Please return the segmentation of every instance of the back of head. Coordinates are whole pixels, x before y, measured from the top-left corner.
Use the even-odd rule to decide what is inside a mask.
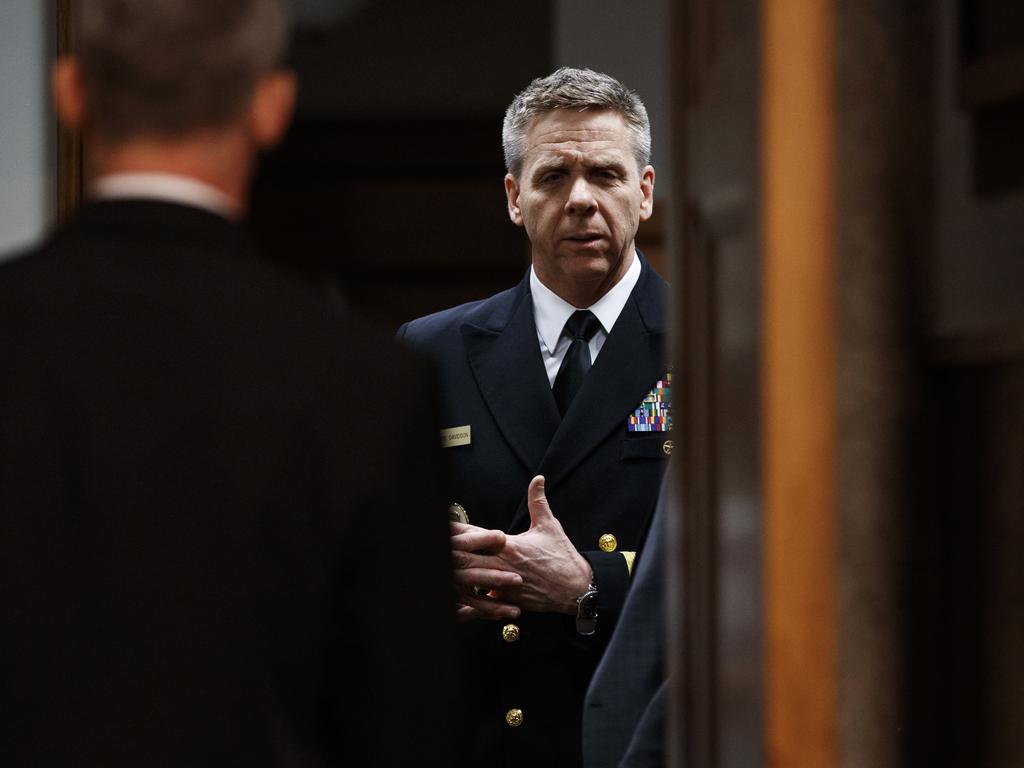
[[[285,0],[77,0],[78,55],[84,84],[90,96],[92,128],[100,135],[115,142],[139,137],[176,138],[198,130],[222,128],[241,116],[256,83],[284,60],[288,40],[290,16]]]
[[[640,98],[612,76],[587,69],[563,67],[545,77],[535,79],[517,95],[505,113],[503,128],[503,146],[507,171],[517,177],[522,165],[527,133],[532,123],[538,116],[557,109],[584,110],[611,110],[621,115],[631,133],[634,158],[641,169],[650,162],[651,150],[650,124],[646,110]]]

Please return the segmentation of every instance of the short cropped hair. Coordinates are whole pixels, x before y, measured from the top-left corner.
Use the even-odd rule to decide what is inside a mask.
[[[651,155],[650,124],[646,109],[639,97],[611,76],[591,70],[562,67],[546,77],[535,79],[517,95],[505,113],[502,132],[504,156],[507,171],[517,177],[522,168],[527,133],[534,119],[543,114],[557,109],[586,110],[613,110],[622,116],[632,136],[633,151],[639,170],[649,164]]]
[[[241,116],[258,80],[284,62],[290,35],[291,15],[287,0],[76,0],[77,49],[94,128],[105,139],[117,141],[140,137],[180,137],[196,130],[225,127]]]

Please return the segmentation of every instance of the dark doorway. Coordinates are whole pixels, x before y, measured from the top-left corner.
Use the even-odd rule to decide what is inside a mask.
[[[357,310],[391,328],[415,316],[497,292],[518,282],[529,259],[525,236],[508,221],[502,181],[501,123],[505,107],[517,91],[552,67],[552,3],[534,0],[517,4],[514,15],[495,5],[446,2],[423,4],[378,0],[343,4],[331,14],[300,12],[292,59],[301,83],[298,116],[285,143],[264,161],[256,182],[251,216],[253,234],[281,265],[344,295]]]

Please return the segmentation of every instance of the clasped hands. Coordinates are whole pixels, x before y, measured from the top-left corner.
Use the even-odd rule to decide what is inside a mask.
[[[515,535],[456,522],[451,523],[451,539],[457,597],[456,616],[460,620],[517,618],[522,611],[576,613],[576,598],[585,591],[592,578],[592,570],[586,559],[576,550],[549,506],[545,493],[544,477],[538,475],[531,480],[528,489],[528,508],[531,522],[528,531]]]

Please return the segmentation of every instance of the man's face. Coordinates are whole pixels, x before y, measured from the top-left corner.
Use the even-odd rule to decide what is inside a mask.
[[[518,178],[506,175],[505,184],[511,221],[525,228],[531,242],[534,269],[542,282],[562,298],[576,306],[588,306],[610,289],[628,270],[638,224],[652,215],[654,171],[650,165],[638,172],[627,125],[619,113],[609,110],[579,112],[560,108],[537,117],[528,130],[522,167]]]

